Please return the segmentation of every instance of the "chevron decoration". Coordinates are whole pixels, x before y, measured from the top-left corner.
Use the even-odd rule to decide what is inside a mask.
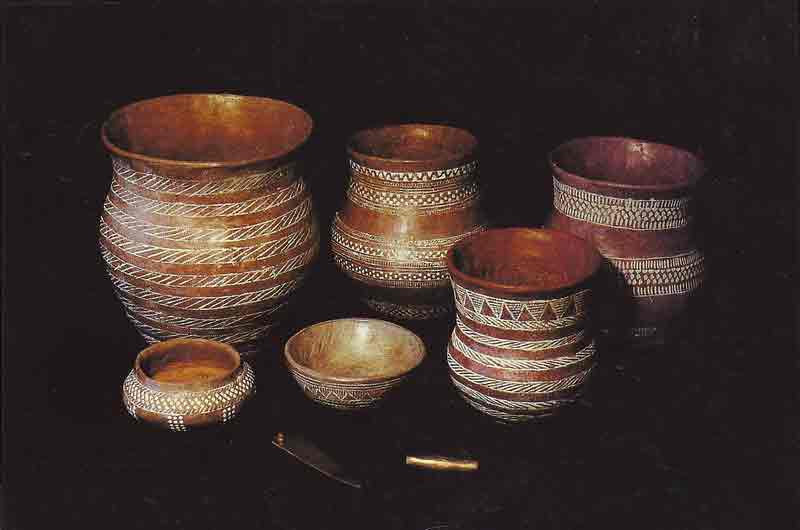
[[[552,415],[562,407],[574,402],[588,380],[594,367],[595,343],[587,324],[589,289],[578,289],[556,298],[512,298],[480,293],[451,278],[456,306],[456,325],[451,335],[446,356],[451,379],[457,391],[471,407],[502,422],[519,423]]]
[[[201,181],[133,169],[130,160],[114,155],[112,159],[113,176],[98,225],[100,253],[113,286],[132,323],[148,343],[179,337],[197,337],[232,343],[245,358],[256,351],[258,343],[273,327],[293,293],[301,287],[309,269],[319,254],[319,232],[310,195],[294,163],[266,170],[219,178],[209,173]],[[178,418],[172,420],[179,429]]]

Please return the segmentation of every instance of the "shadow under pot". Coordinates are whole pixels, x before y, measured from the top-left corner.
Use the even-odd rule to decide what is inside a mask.
[[[458,243],[448,253],[447,264],[451,276],[456,308],[456,325],[452,332],[447,350],[449,373],[454,386],[467,403],[479,411],[503,422],[516,423],[551,415],[580,396],[594,366],[595,341],[590,319],[592,288],[603,259],[586,241],[567,233],[548,229],[508,228],[489,230]]]
[[[485,222],[480,209],[480,194],[477,181],[477,139],[466,130],[441,125],[407,124],[364,130],[351,137],[347,146],[350,180],[343,208],[336,214],[332,229],[332,252],[337,266],[353,280],[363,302],[381,315],[396,319],[433,319],[451,314],[452,304],[445,255],[452,245],[467,236],[485,230]]]
[[[131,416],[140,421],[175,431],[185,431],[195,428],[228,422],[236,416],[243,405],[255,391],[255,381],[254,372],[247,362],[241,361],[239,354],[233,347],[219,342],[199,339],[173,339],[155,344],[143,350],[136,357],[133,369],[124,381],[122,388],[123,403]]]
[[[279,100],[221,94],[181,94],[136,102],[114,112],[102,127],[102,139],[111,156],[112,178],[99,223],[99,248],[116,293],[132,323],[148,343],[175,338],[203,338],[233,344],[245,357],[258,351],[258,342],[279,320],[294,292],[302,285],[318,255],[319,236],[311,199],[302,176],[300,149],[312,132],[312,120],[302,109]]]
[[[692,217],[692,195],[696,184],[706,172],[705,164],[692,153],[672,146],[629,138],[611,137],[588,137],[569,141],[556,148],[549,156],[554,188],[553,209],[546,226],[570,232],[591,242],[605,258],[602,287],[597,306],[598,323],[605,332],[636,344],[662,343],[671,331],[683,324],[691,300],[704,279],[704,257],[695,244]]]

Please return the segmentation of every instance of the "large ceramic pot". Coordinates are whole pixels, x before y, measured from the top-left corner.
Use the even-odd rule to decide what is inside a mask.
[[[332,249],[335,262],[344,273],[354,280],[364,302],[378,313],[398,319],[428,319],[446,315],[452,308],[445,254],[455,242],[486,227],[480,210],[476,155],[477,141],[468,131],[448,126],[409,124],[366,130],[354,135],[348,143],[350,182],[344,207],[336,214],[332,230]]]
[[[451,275],[456,307],[456,324],[448,344],[447,359],[451,379],[459,393],[472,407],[503,422],[521,422],[550,415],[578,399],[594,365],[595,346],[593,329],[590,323],[592,287],[603,259],[589,243],[568,233],[548,229],[506,228],[486,231],[456,244],[447,254],[447,265]]]
[[[287,103],[266,98],[225,95],[175,95],[133,103],[113,113],[102,127],[102,141],[111,154],[113,176],[99,223],[100,249],[116,292],[133,324],[148,343],[178,337],[203,338],[233,344],[243,356],[254,353],[258,339],[274,325],[293,291],[301,285],[318,253],[319,235],[310,197],[298,166],[298,150],[311,134],[312,120],[303,110]]]
[[[704,162],[690,152],[667,145],[628,138],[606,137],[587,137],[573,140],[559,146],[550,154],[549,161],[553,172],[554,208],[547,226],[570,232],[592,242],[607,261],[601,308],[598,303],[598,313],[603,316],[602,328],[640,343],[662,342],[671,325],[678,323],[696,289],[702,284],[704,273],[703,256],[693,241],[691,207],[692,189],[705,172]]]

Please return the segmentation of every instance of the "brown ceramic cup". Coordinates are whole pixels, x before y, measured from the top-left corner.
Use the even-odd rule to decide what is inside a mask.
[[[694,187],[707,171],[703,161],[688,151],[668,145],[629,138],[611,137],[587,137],[569,141],[557,147],[549,156],[554,188],[553,210],[547,226],[570,232],[591,242],[606,259],[602,296],[597,299],[601,327],[615,335],[629,338],[635,343],[644,344],[663,341],[672,325],[679,321],[704,278],[704,259],[694,240],[691,203]]]
[[[363,301],[374,310],[386,316],[401,319],[430,319],[447,315],[452,306],[445,256],[448,249],[456,242],[471,234],[485,229],[485,222],[480,209],[480,194],[477,181],[477,139],[464,129],[439,125],[405,124],[358,131],[348,142],[350,181],[344,206],[336,215],[332,229],[332,250],[337,266],[354,281]]]
[[[291,337],[285,345],[285,359],[288,369],[307,397],[323,405],[343,410],[357,410],[375,406],[393,389],[399,386],[425,358],[426,349],[422,340],[414,333],[396,324],[376,319],[346,318],[317,323],[303,329]]]
[[[267,98],[217,94],[181,94],[136,102],[114,112],[102,127],[102,140],[112,159],[112,179],[99,223],[100,249],[116,293],[132,323],[148,343],[180,337],[204,338],[234,344],[244,356],[256,352],[258,341],[276,324],[295,290],[302,285],[319,252],[319,236],[311,199],[302,177],[300,149],[311,133],[313,123],[307,113],[292,104]]]
[[[123,402],[131,416],[138,420],[174,431],[186,431],[193,428],[228,422],[237,415],[242,406],[255,391],[255,380],[253,371],[247,362],[241,361],[239,353],[229,345],[204,339],[172,339],[149,346],[139,353],[134,361],[134,367],[125,380],[122,387]]]
[[[595,343],[593,329],[590,324],[592,286],[603,259],[589,243],[568,233],[547,229],[507,228],[489,230],[459,242],[448,252],[447,259],[456,304],[456,324],[448,344],[447,359],[451,380],[465,401],[477,410],[503,422],[521,422],[550,415],[577,399],[594,366]]]

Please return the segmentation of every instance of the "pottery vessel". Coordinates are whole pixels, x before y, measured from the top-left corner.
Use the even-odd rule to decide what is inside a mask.
[[[429,319],[447,315],[452,307],[445,257],[447,250],[456,242],[471,234],[486,229],[480,209],[480,194],[477,181],[476,139],[466,130],[438,125],[406,124],[367,130],[355,134],[348,142],[350,181],[344,207],[336,214],[332,229],[332,250],[336,264],[348,276],[354,280],[364,302],[375,311],[396,319]]]
[[[320,404],[342,410],[357,410],[375,406],[393,389],[398,387],[424,359],[426,351],[423,341],[412,332],[396,324],[375,319],[348,318],[321,322],[303,329],[290,338],[285,345],[285,362],[291,374],[308,397]]]
[[[547,226],[571,232],[593,243],[606,260],[602,303],[597,303],[602,329],[639,343],[661,342],[686,309],[692,296],[701,284],[704,276],[704,260],[693,239],[691,205],[694,186],[705,173],[704,163],[692,153],[672,146],[628,138],[608,137],[587,137],[573,140],[559,146],[550,154],[549,161],[553,173],[554,207]]]
[[[255,380],[253,371],[247,362],[241,361],[239,354],[231,345],[202,339],[172,339],[154,344],[139,353],[135,360],[134,367],[125,380],[122,387],[123,402],[130,415],[137,420],[174,431],[186,431],[194,428],[228,422],[236,416],[243,405],[255,391]]]
[[[549,229],[508,228],[489,230],[458,243],[448,252],[447,263],[452,280],[456,309],[456,322],[446,351],[451,380],[465,401],[477,410],[503,422],[520,422],[551,415],[578,398],[594,366],[595,345],[593,328],[590,324],[592,287],[603,259],[589,243],[570,234]]]
[[[131,104],[113,113],[102,127],[102,140],[111,155],[113,176],[99,223],[99,247],[116,293],[133,324],[148,343],[179,337],[207,338],[235,345],[244,356],[255,353],[257,341],[275,325],[293,292],[301,285],[318,254],[319,236],[311,198],[303,180],[298,151],[312,132],[312,120],[303,110],[287,103],[265,98],[228,95],[187,94],[162,97]]]

